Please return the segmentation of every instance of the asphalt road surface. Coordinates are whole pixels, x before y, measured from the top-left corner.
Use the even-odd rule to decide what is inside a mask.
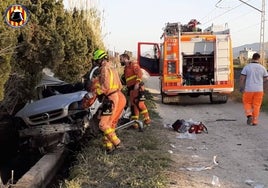
[[[159,90],[159,79],[150,77],[145,80],[146,88],[154,95],[157,105],[157,110],[162,118],[163,134],[167,136],[168,147],[165,152],[169,152],[174,162],[172,169],[168,173],[170,177],[170,187],[193,188],[215,187],[232,188],[243,188],[252,187],[259,188],[268,187],[268,115],[262,112],[260,115],[259,125],[254,127],[246,124],[246,119],[244,115],[242,104],[230,100],[225,104],[210,104],[208,95],[196,98],[185,97],[182,99],[183,103],[174,105],[161,104],[161,98]],[[176,132],[169,127],[178,119],[182,119],[189,121],[203,122],[208,130],[208,134],[204,133],[191,135]]]

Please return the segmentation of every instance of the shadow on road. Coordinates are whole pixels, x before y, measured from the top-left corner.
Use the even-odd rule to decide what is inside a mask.
[[[176,103],[172,103],[164,104],[162,102],[161,95],[158,93],[152,93],[150,92],[152,95],[155,102],[155,103],[159,104],[168,105],[172,105],[183,106],[192,105],[190,106],[201,105],[208,104],[215,105],[210,103],[209,96],[189,97],[191,96],[181,96],[180,98],[180,102]],[[221,104],[219,105],[224,105],[225,104]],[[218,105],[220,104],[216,104]]]

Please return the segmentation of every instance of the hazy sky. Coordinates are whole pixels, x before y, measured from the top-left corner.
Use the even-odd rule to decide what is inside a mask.
[[[261,12],[245,4],[238,0],[156,0],[97,0],[98,8],[102,11],[103,23],[103,34],[105,42],[108,48],[122,53],[125,50],[136,51],[137,42],[141,41],[154,42],[160,42],[160,37],[162,34],[163,28],[167,22],[179,22],[183,24],[187,24],[193,18],[201,22],[200,28],[205,29],[213,24],[218,25],[223,25],[227,24],[230,29],[234,47],[261,41],[260,40]],[[260,10],[262,9],[262,0],[242,0],[245,2]],[[266,0],[266,8],[265,37],[265,41],[268,41],[267,4]]]
[[[146,42],[161,42],[160,37],[163,31],[163,28],[167,22],[179,22],[182,24],[186,24],[192,19],[196,19],[201,23],[200,28],[205,29],[213,24],[216,25],[226,25],[230,29],[233,43],[233,47],[254,43],[260,41],[261,13],[262,7],[262,0],[243,0],[243,2],[239,0],[63,0],[75,4],[79,4],[85,7],[90,7],[94,6],[101,11],[103,27],[103,38],[107,47],[118,52],[122,52],[125,50],[136,51],[137,46],[137,42],[141,41]],[[268,33],[267,10],[268,5],[266,0],[265,17],[265,42],[268,41]],[[254,7],[253,8],[244,3],[245,2]]]

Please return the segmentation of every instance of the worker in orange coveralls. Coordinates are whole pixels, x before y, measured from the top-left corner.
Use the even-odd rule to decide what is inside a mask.
[[[96,50],[93,55],[93,59],[100,68],[100,73],[98,77],[94,78],[93,85],[91,89],[93,92],[99,96],[103,96],[102,113],[100,117],[99,127],[101,131],[102,131],[104,135],[103,140],[103,145],[106,150],[108,154],[117,149],[123,148],[123,145],[120,140],[117,136],[115,132],[116,127],[121,114],[126,104],[126,99],[123,93],[121,92],[122,86],[117,70],[112,66],[111,62],[108,61],[108,57],[105,51],[101,50]]]
[[[247,117],[247,124],[250,125],[256,126],[258,124],[258,120],[260,109],[262,103],[264,92],[263,88],[264,84],[267,84],[268,79],[268,75],[267,71],[265,67],[259,63],[260,57],[259,53],[254,53],[252,57],[252,62],[245,66],[241,72],[240,79],[240,90],[243,94],[242,98],[244,107],[245,114]]]
[[[142,114],[144,119],[143,120],[144,124],[146,125],[150,125],[151,121],[148,111],[147,107],[145,104],[145,98],[144,91],[145,89],[144,84],[142,81],[142,71],[140,67],[137,62],[131,61],[129,55],[125,53],[120,55],[120,62],[122,66],[126,66],[124,68],[124,76],[127,88],[128,88],[128,95],[130,99],[131,110],[132,114],[131,119],[133,120],[137,120],[139,119],[139,115]],[[133,128],[138,128],[138,124],[134,124]]]

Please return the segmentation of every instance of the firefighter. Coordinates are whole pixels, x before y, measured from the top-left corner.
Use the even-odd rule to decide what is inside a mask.
[[[137,120],[139,119],[139,115],[142,114],[143,116],[143,121],[145,125],[150,125],[151,121],[150,117],[149,116],[148,110],[145,104],[145,93],[144,95],[145,88],[144,84],[142,81],[142,72],[140,67],[137,62],[133,61],[131,61],[129,55],[125,53],[124,53],[120,55],[120,62],[123,67],[124,65],[124,75],[125,81],[128,91],[129,101],[130,99],[131,111],[132,115],[131,116],[131,120]],[[138,124],[134,124],[133,128],[138,128]]]
[[[190,30],[190,31],[195,32],[199,31],[199,29],[197,27],[198,23],[199,24],[201,23],[195,19],[191,19],[188,23],[188,25],[187,25]]]
[[[122,143],[115,133],[115,129],[117,125],[119,119],[126,104],[126,99],[124,95],[121,91],[122,85],[117,71],[108,60],[108,56],[105,51],[101,50],[96,50],[93,54],[93,59],[100,68],[100,74],[94,79],[94,83],[91,88],[91,91],[100,97],[101,96],[103,97],[102,112],[100,116],[99,127],[103,134],[103,145],[107,153],[111,153],[114,149],[118,149],[123,147]]]

